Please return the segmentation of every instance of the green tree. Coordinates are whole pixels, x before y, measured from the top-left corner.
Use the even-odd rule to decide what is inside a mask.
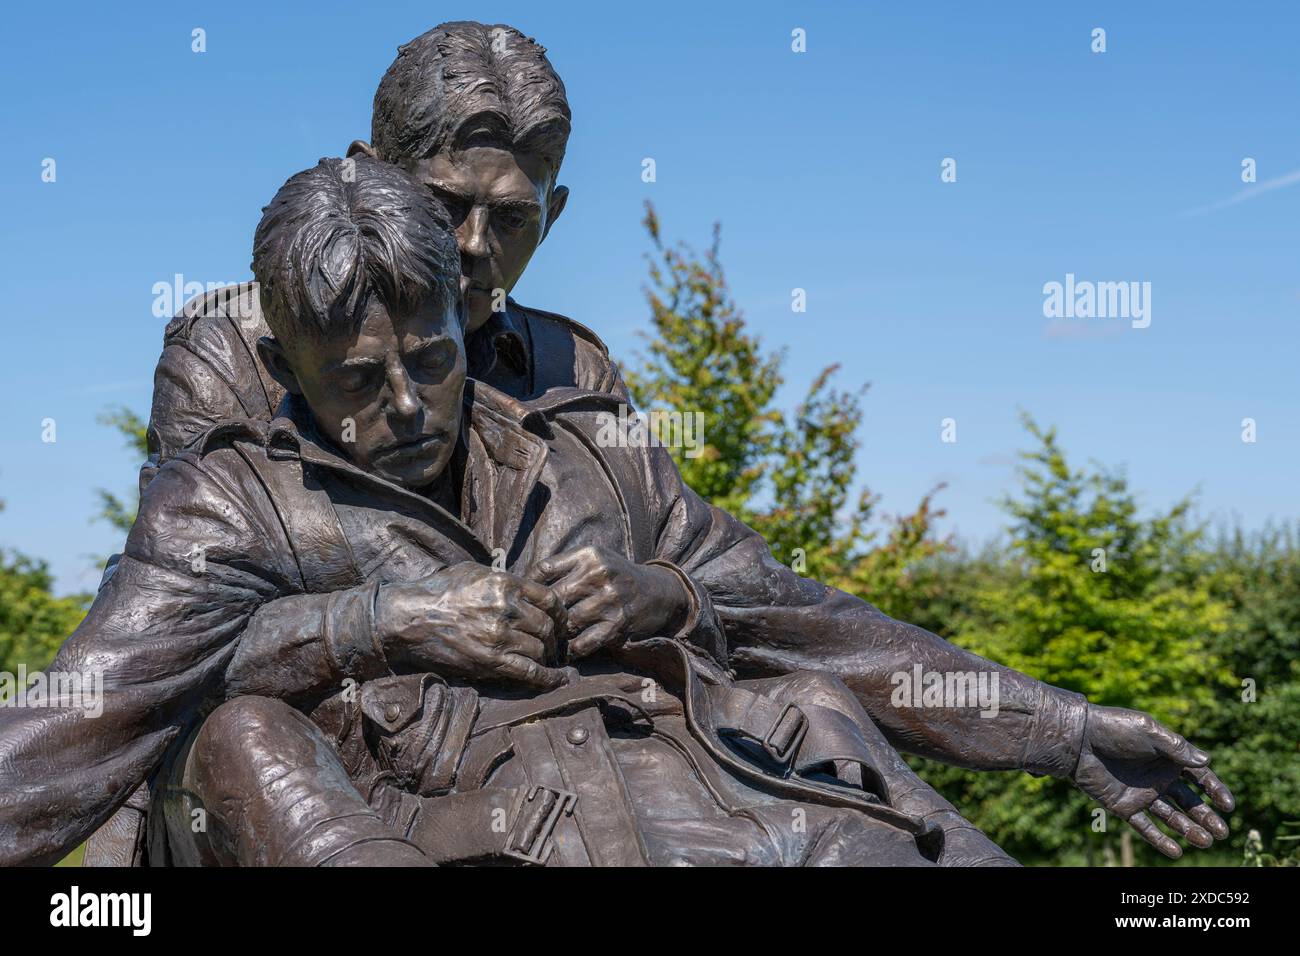
[[[45,563],[11,551],[0,553],[0,670],[14,675],[21,664],[32,672],[48,665],[63,642],[81,620],[89,603],[89,594],[55,597],[52,592],[53,579]]]
[[[1190,498],[1155,516],[1139,517],[1139,504],[1124,475],[1098,467],[1072,469],[1053,429],[1043,429],[1026,415],[1023,422],[1038,446],[1022,455],[1020,494],[1003,502],[1013,520],[1010,550],[998,568],[972,592],[974,613],[963,621],[954,639],[973,651],[1058,686],[1083,693],[1095,704],[1141,709],[1201,743],[1212,712],[1231,680],[1228,671],[1213,649],[1217,638],[1228,631],[1230,607],[1212,593],[1204,574],[1201,528],[1189,521]],[[1014,854],[1032,858],[1047,851],[1095,860],[1115,855],[1126,827],[1112,820],[1105,833],[1093,831],[1092,803],[1065,782],[1023,775],[975,775],[947,768],[925,771],[973,821]]]
[[[898,598],[910,569],[947,547],[933,539],[931,523],[936,517],[929,495],[914,513],[888,520],[881,544],[876,497],[866,490],[852,498],[865,387],[844,391],[831,385],[839,366],[826,367],[791,415],[773,404],[783,382],[784,350],[766,351],[759,338],[748,331],[743,315],[731,295],[719,257],[720,228],[715,225],[710,246],[702,256],[685,244],[665,245],[656,211],[648,202],[643,222],[652,243],[646,294],[652,317],[647,349],[637,368],[623,371],[634,401],[643,413],[655,409],[702,416],[704,445],[701,449],[670,448],[687,484],[701,496],[745,521],[765,538],[775,555],[806,576],[855,587],[870,580],[884,597],[882,608]]]
[[[646,411],[652,406],[703,416],[705,443],[702,449],[670,448],[685,480],[699,495],[743,517],[747,515],[778,437],[780,417],[770,404],[781,383],[782,354],[763,355],[759,340],[746,332],[744,318],[731,298],[719,259],[720,229],[715,224],[711,246],[701,258],[685,245],[669,246],[662,242],[659,221],[652,204],[647,203],[643,223],[656,251],[650,259],[650,286],[645,289],[652,316],[647,354],[638,370],[625,370],[628,387],[636,404]]]
[[[1207,580],[1213,593],[1233,609],[1228,627],[1214,638],[1213,650],[1232,673],[1231,686],[1218,695],[1205,724],[1206,749],[1213,753],[1216,770],[1239,796],[1239,808],[1232,821],[1237,843],[1248,830],[1259,830],[1265,846],[1296,841],[1295,821],[1300,821],[1300,649],[1300,545],[1295,527],[1265,529],[1251,535],[1239,529],[1220,536],[1207,556]]]
[[[98,417],[99,423],[116,429],[123,437],[128,450],[136,453],[142,461],[148,456],[147,439],[147,423],[137,414],[122,405],[107,410]],[[131,492],[126,500],[102,488],[98,488],[97,493],[101,502],[101,509],[96,518],[105,521],[125,534],[129,531],[135,519],[138,502],[138,492]]]
[[[0,669],[14,674],[21,663],[30,671],[46,667],[61,645],[81,621],[90,603],[91,594],[53,595],[53,579],[45,562],[11,551],[0,553]],[[98,420],[122,433],[129,447],[143,458],[146,454],[145,423],[129,409],[119,407],[106,411]],[[100,488],[101,510],[97,517],[126,533],[135,519],[136,504]]]

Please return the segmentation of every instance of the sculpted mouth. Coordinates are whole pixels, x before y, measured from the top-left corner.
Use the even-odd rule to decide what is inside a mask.
[[[431,435],[418,437],[409,441],[401,442],[385,447],[375,456],[375,460],[388,460],[421,457],[426,455],[439,445],[446,441],[447,437],[446,432],[437,432]]]
[[[489,295],[493,290],[491,284],[486,284],[482,281],[462,275],[460,279],[460,287],[462,296],[479,295]]]

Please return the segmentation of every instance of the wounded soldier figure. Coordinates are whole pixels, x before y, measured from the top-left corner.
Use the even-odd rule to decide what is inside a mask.
[[[486,863],[565,865],[973,865],[1014,863],[910,769],[894,747],[1069,777],[1157,844],[1174,842],[1144,816],[1148,810],[1197,847],[1227,835],[1226,825],[1183,781],[1193,780],[1225,811],[1232,799],[1198,750],[1142,713],[1106,708],[976,657],[779,566],[751,530],[690,492],[663,448],[599,438],[624,399],[611,392],[560,386],[524,401],[468,377],[457,243],[440,202],[397,167],[364,156],[323,162],[289,180],[266,209],[254,242],[254,271],[270,336],[258,342],[260,361],[286,394],[273,420],[230,419],[211,428],[152,475],[124,553],[52,668],[104,672],[103,716],[89,722],[71,708],[15,709],[0,716],[0,863],[52,863],[89,836],[147,781],[149,865],[410,865]],[[927,669],[989,672],[999,678],[996,714],[981,718],[979,703],[945,716],[864,708],[920,660]]]

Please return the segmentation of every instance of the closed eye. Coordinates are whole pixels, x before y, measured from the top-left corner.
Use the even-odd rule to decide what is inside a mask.
[[[422,347],[410,357],[415,370],[424,378],[444,378],[455,366],[458,355],[457,345],[451,338],[443,337]]]
[[[381,366],[360,365],[341,369],[334,377],[336,386],[342,391],[350,395],[355,395],[363,393],[374,388],[378,383],[382,370]]]

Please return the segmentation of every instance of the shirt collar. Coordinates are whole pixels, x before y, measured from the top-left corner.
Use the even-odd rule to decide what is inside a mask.
[[[524,317],[516,312],[518,305],[507,298],[505,310],[492,312],[486,323],[471,336],[467,344],[471,374],[477,378],[484,378],[500,363],[517,375],[526,375],[530,372],[531,358],[526,337]]]

